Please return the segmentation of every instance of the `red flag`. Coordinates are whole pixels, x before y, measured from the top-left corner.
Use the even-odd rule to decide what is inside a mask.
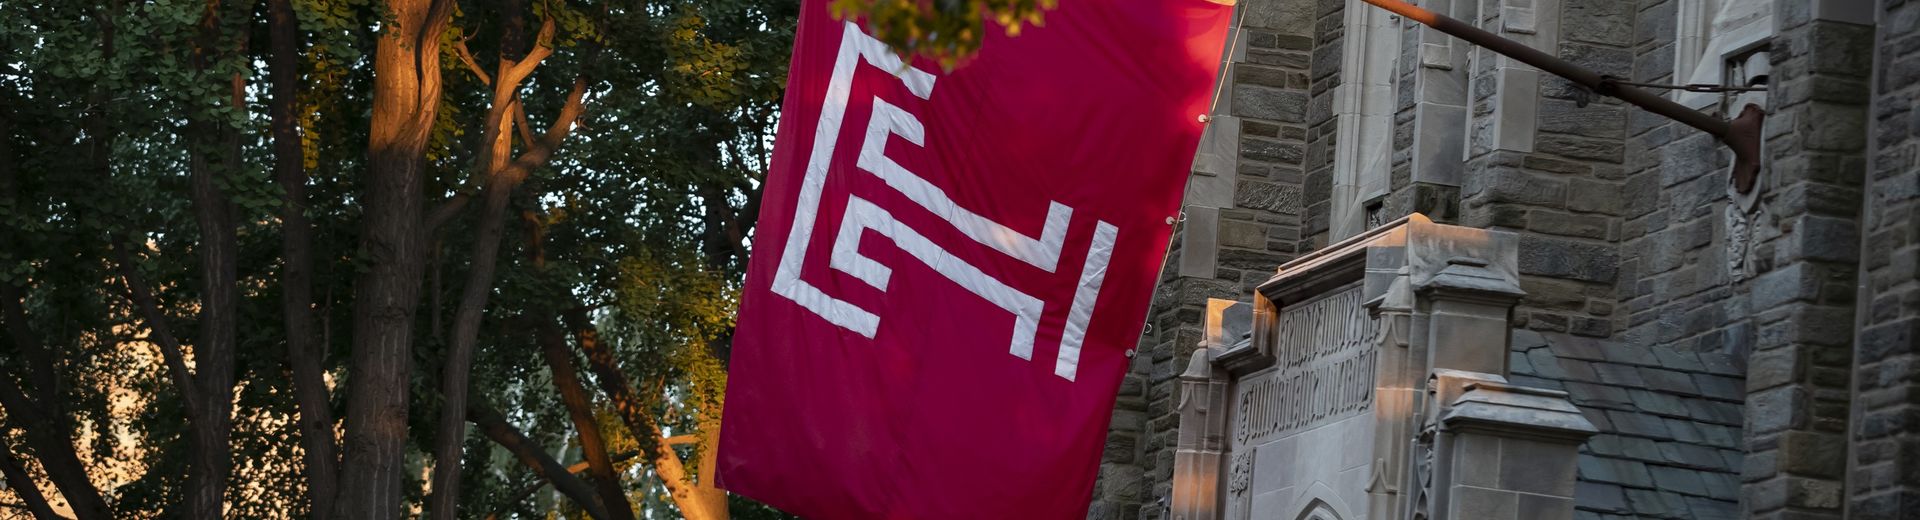
[[[833,19],[826,0],[806,0],[736,333],[717,470],[724,488],[810,518],[1082,518],[1086,513],[1118,385],[1138,340],[1211,95],[1231,8],[1205,0],[1065,0],[1016,38],[992,32],[974,58],[950,74],[928,59],[907,63],[855,23]]]

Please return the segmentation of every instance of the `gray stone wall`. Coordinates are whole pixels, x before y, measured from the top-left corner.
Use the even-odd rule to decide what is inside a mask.
[[[1748,518],[1840,518],[1843,506],[1846,438],[1850,396],[1850,372],[1859,243],[1858,219],[1861,180],[1865,172],[1867,88],[1871,70],[1873,27],[1820,13],[1844,2],[1826,1],[1775,3],[1776,34],[1770,47],[1773,79],[1769,93],[1769,120],[1765,131],[1767,159],[1758,231],[1753,247],[1753,277],[1734,284],[1747,305],[1735,319],[1748,322],[1755,332],[1753,351],[1748,355],[1745,494]]]
[[[1310,100],[1306,123],[1307,141],[1303,195],[1306,212],[1302,230],[1303,238],[1299,246],[1300,251],[1311,251],[1325,246],[1330,240],[1330,217],[1332,210],[1334,152],[1339,143],[1337,139],[1337,126],[1333,107],[1335,90],[1342,82],[1341,65],[1345,32],[1344,17],[1346,0],[1315,0],[1313,43],[1310,59]]]
[[[1191,196],[1176,229],[1148,317],[1149,328],[1140,340],[1130,373],[1123,379],[1088,518],[1127,520],[1161,518],[1170,489],[1177,430],[1178,375],[1202,340],[1204,311],[1208,298],[1240,300],[1279,266],[1297,255],[1303,238],[1305,167],[1308,134],[1309,70],[1314,62],[1313,14],[1318,0],[1260,0],[1242,3],[1238,33],[1246,53],[1230,67],[1226,112],[1238,120],[1237,169],[1228,180],[1230,202],[1214,207]]]
[[[1622,218],[1622,262],[1618,295],[1626,308],[1615,319],[1624,341],[1698,352],[1747,351],[1753,329],[1739,319],[1744,303],[1736,298],[1728,265],[1728,235],[1723,216],[1729,202],[1726,189],[1732,154],[1710,134],[1635,108],[1628,113],[1627,177],[1618,196]],[[1642,0],[1635,18],[1633,80],[1667,84],[1683,82],[1673,77],[1678,0]],[[1706,110],[1724,117],[1723,106],[1716,104]]]
[[[1916,262],[1920,260],[1920,160],[1920,1],[1880,0],[1873,58],[1875,73],[1870,84],[1872,107],[1869,113],[1867,190],[1862,216],[1866,244],[1858,267],[1866,278],[1860,298],[1861,316],[1855,355],[1855,388],[1850,487],[1850,513],[1853,518],[1872,519],[1912,518],[1920,508],[1920,413],[1920,384],[1912,375],[1920,360],[1915,341],[1920,338],[1920,282],[1916,282]]]
[[[1522,231],[1520,267],[1527,296],[1515,313],[1516,327],[1605,338],[1613,333],[1617,307],[1616,284],[1621,278],[1622,188],[1627,177],[1625,147],[1628,107],[1617,101],[1603,98],[1584,108],[1575,105],[1575,88],[1566,81],[1512,61],[1484,48],[1473,48],[1469,75],[1470,121],[1467,159],[1461,187],[1461,223],[1468,226]],[[1608,75],[1627,77],[1633,65],[1634,12],[1632,3],[1615,0],[1534,0],[1526,12],[1490,3],[1475,16],[1482,27]]]
[[[1634,396],[1635,383],[1585,382],[1574,398],[1608,432],[1584,451],[1581,477],[1583,516],[1720,517],[1735,509],[1745,518],[1913,518],[1920,509],[1920,346],[1920,6],[1915,0],[1776,0],[1767,93],[1766,161],[1756,203],[1729,194],[1731,155],[1714,137],[1609,98],[1578,108],[1571,84],[1401,22],[1390,184],[1383,220],[1418,211],[1438,220],[1520,233],[1523,301],[1514,312],[1514,326],[1579,343],[1603,339],[1610,351],[1572,355],[1515,344],[1515,366],[1538,371],[1603,360],[1663,374],[1670,359],[1714,361],[1680,397],[1712,403],[1716,417],[1696,418],[1697,409],[1661,411],[1665,400],[1610,399],[1616,389]],[[1344,0],[1243,0],[1245,52],[1231,77],[1232,114],[1239,117],[1237,164],[1229,205],[1190,208],[1177,234],[1132,372],[1123,384],[1091,517],[1158,518],[1171,480],[1177,372],[1200,341],[1206,298],[1241,299],[1279,264],[1328,243],[1336,136],[1332,94],[1340,83]],[[1607,74],[1652,83],[1684,83],[1673,75],[1680,0],[1425,0],[1418,2]],[[1662,453],[1654,459],[1646,441],[1710,447],[1720,459]],[[1613,412],[1657,416],[1668,433],[1626,431]],[[1699,472],[1704,488],[1673,488],[1655,466]],[[1659,354],[1650,362],[1630,360],[1626,347]],[[1733,106],[1729,95],[1705,110],[1723,115]],[[1203,270],[1180,264],[1188,256],[1209,258]],[[1737,469],[1738,504],[1726,488]],[[1560,355],[1549,364],[1533,358],[1546,351]],[[1682,432],[1691,428],[1712,434],[1695,440]]]

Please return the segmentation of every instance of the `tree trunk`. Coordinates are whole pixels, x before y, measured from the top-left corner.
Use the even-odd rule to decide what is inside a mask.
[[[38,519],[49,520],[63,518],[54,513],[46,499],[31,476],[15,457],[11,450],[0,452],[0,476],[12,491],[24,502],[25,508]]]
[[[435,463],[431,477],[430,511],[434,520],[457,520],[458,516],[458,492],[461,470],[461,455],[465,437],[465,421],[462,413],[469,398],[469,375],[478,331],[492,286],[499,244],[504,226],[504,216],[512,187],[495,185],[485,188],[485,201],[478,233],[475,238],[468,277],[455,313],[453,339],[442,368],[443,409],[435,437]]]
[[[561,114],[547,134],[552,140],[526,143],[529,151],[521,158],[537,162],[530,164],[517,163],[512,156],[515,113],[522,111],[517,94],[520,86],[551,52],[550,42],[555,26],[552,18],[545,19],[532,49],[522,53],[525,11],[520,1],[510,1],[501,7],[504,32],[500,45],[498,66],[491,78],[469,60],[468,66],[492,87],[491,104],[486,118],[477,170],[484,182],[482,211],[472,246],[468,276],[455,310],[452,337],[442,374],[443,407],[435,438],[430,511],[434,520],[456,520],[461,469],[460,456],[465,437],[465,421],[461,413],[469,399],[468,384],[473,352],[494,279],[507,211],[513,193],[532,167],[543,164],[560,139],[564,139],[580,109],[580,96],[569,96]]]
[[[710,513],[710,518],[719,519],[730,518],[727,492],[714,485],[717,481],[716,473],[718,464],[717,455],[722,415],[719,410],[708,410],[704,408],[698,411],[697,422],[699,442],[696,447],[699,457],[697,485],[692,494],[692,500],[702,504],[701,508]]]
[[[30,386],[24,391],[10,378],[0,373],[0,407],[4,407],[11,424],[24,430],[23,439],[39,460],[49,480],[67,501],[78,520],[111,519],[112,511],[88,477],[84,466],[79,460],[71,434],[75,430],[62,409],[60,397],[60,381],[53,352],[46,348],[24,307],[25,288],[11,283],[0,283],[0,321],[28,369],[23,382]],[[0,110],[0,199],[18,198],[16,163],[13,153],[10,115]],[[90,153],[90,167],[105,168],[106,135],[103,108],[97,108],[82,121]],[[110,20],[100,19],[102,52],[111,57],[115,31]],[[11,234],[0,233],[0,247],[11,252],[27,251]],[[104,92],[96,87],[89,95],[89,101],[104,100]],[[39,400],[29,397],[28,392],[43,398]]]
[[[353,353],[343,461],[332,518],[359,520],[391,520],[400,517],[412,356],[413,331],[424,266],[422,223],[424,151],[436,117],[441,96],[440,40],[453,9],[451,0],[389,0],[374,58],[375,73],[369,141],[369,171],[364,198],[363,230],[360,248],[366,267],[355,281]]]
[[[619,474],[615,469],[594,414],[589,394],[582,385],[566,342],[566,337],[550,318],[536,318],[535,335],[544,359],[550,368],[554,386],[560,394],[575,427],[584,456],[595,480],[595,487],[612,516],[611,520],[632,520],[634,515]],[[532,218],[526,218],[529,222],[527,237],[527,253],[536,270],[543,270],[546,265],[544,253],[544,228]]]
[[[223,518],[224,497],[231,460],[229,443],[233,389],[237,266],[236,255],[237,244],[231,206],[214,179],[220,174],[203,158],[191,159],[190,183],[196,221],[203,234],[197,249],[200,257],[201,293],[198,337],[194,347],[196,374],[189,384],[198,384],[199,405],[188,409],[200,412],[190,418],[190,436],[194,460],[189,473],[187,503],[189,513],[194,518]]]
[[[468,417],[486,437],[513,453],[519,460],[577,504],[596,520],[613,518],[599,498],[587,484],[571,473],[535,443],[509,424],[498,413],[476,403],[470,403],[467,409]]]
[[[541,489],[552,484],[545,480],[540,480],[517,491],[505,500],[500,502],[501,509],[509,508]],[[580,462],[567,467],[567,472],[577,474],[590,469],[590,464],[586,462]],[[640,455],[634,451],[627,451],[611,458],[614,463],[624,462]],[[488,520],[497,520],[501,513],[499,509],[484,517]]]
[[[185,140],[189,145],[189,190],[200,238],[195,249],[200,263],[200,291],[198,304],[198,331],[194,346],[195,364],[192,375],[178,379],[193,390],[182,389],[183,396],[200,401],[187,408],[192,461],[188,475],[185,502],[189,516],[199,519],[224,519],[226,491],[232,464],[231,438],[238,317],[237,228],[232,200],[222,187],[222,177],[238,171],[243,161],[241,131],[222,120],[189,118]],[[245,56],[248,37],[243,30],[230,50],[219,34],[221,10],[218,2],[211,2],[202,23],[200,39],[192,52],[195,72],[210,71],[210,63],[229,52]],[[245,75],[237,72],[227,79],[229,108],[245,113]],[[164,317],[156,305],[149,305],[150,327],[163,327]],[[238,12],[252,13],[252,2],[245,2]]]
[[[111,510],[89,479],[85,467],[77,457],[73,440],[69,435],[71,422],[55,410],[42,411],[27,398],[11,381],[0,380],[0,407],[4,407],[11,423],[24,426],[24,440],[38,458],[49,479],[62,496],[66,498],[78,520],[109,520],[113,518]]]
[[[578,434],[579,441],[595,483],[596,490],[612,515],[608,520],[633,520],[633,513],[594,416],[590,400],[577,375],[564,335],[550,321],[542,320],[536,327],[536,335],[544,357],[552,372],[554,386],[560,394]]]
[[[271,106],[270,110],[275,176],[284,193],[281,210],[283,271],[281,275],[283,317],[286,330],[286,350],[292,378],[291,383],[297,407],[310,518],[321,519],[330,511],[337,486],[338,448],[334,438],[334,420],[324,376],[324,345],[319,344],[315,326],[312,291],[312,225],[306,213],[308,206],[303,144],[298,128],[299,42],[300,35],[291,0],[269,0]]]
[[[617,413],[635,437],[641,439],[639,443],[670,496],[686,520],[724,520],[727,514],[724,491],[715,489],[721,498],[717,507],[713,504],[713,494],[700,488],[713,488],[713,481],[696,482],[689,477],[684,464],[674,450],[663,441],[663,433],[642,400],[633,390],[613,360],[612,353],[597,340],[597,331],[582,308],[576,308],[566,314],[567,325],[574,330],[576,341],[588,358],[588,364],[604,392],[608,394]]]

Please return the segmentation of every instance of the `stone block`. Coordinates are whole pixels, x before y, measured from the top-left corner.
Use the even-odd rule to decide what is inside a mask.
[[[1219,243],[1224,246],[1254,249],[1263,249],[1267,242],[1266,226],[1261,224],[1249,222],[1223,221],[1219,223],[1218,234]]]
[[[1305,152],[1302,146],[1295,143],[1281,142],[1255,138],[1243,138],[1241,141],[1240,156],[1245,159],[1275,163],[1298,164],[1304,159]]]
[[[1144,471],[1141,467],[1125,464],[1101,464],[1099,478],[1104,496],[1114,500],[1125,502],[1137,502],[1144,498],[1145,494],[1144,478]]]
[[[1588,138],[1563,134],[1540,134],[1535,141],[1535,151],[1557,155],[1568,158],[1618,163],[1623,161],[1624,145],[1620,140]]]
[[[1517,513],[1517,518],[1522,519],[1555,520],[1569,520],[1573,518],[1575,504],[1573,498],[1522,494],[1518,496]]]
[[[1624,209],[1623,192],[1625,186],[1619,183],[1595,181],[1584,179],[1573,179],[1570,184],[1570,193],[1574,195],[1569,197],[1567,208],[1572,211],[1617,216],[1622,214]]]
[[[1499,462],[1502,458],[1503,443],[1501,439],[1485,435],[1462,435],[1455,437],[1455,445],[1453,471],[1453,483],[1457,485],[1491,488],[1502,487],[1505,469]]]
[[[1131,464],[1136,460],[1137,448],[1137,438],[1132,435],[1109,435],[1103,449],[1102,462],[1122,464]]]
[[[1632,76],[1637,81],[1648,82],[1667,79],[1672,77],[1675,67],[1675,51],[1668,46],[1650,51],[1643,52],[1634,58]]]
[[[1805,258],[1816,261],[1851,263],[1859,259],[1860,247],[1860,227],[1850,218],[1823,217],[1808,215],[1800,218],[1799,222],[1794,225],[1794,234],[1799,237],[1800,254]]]
[[[1310,99],[1307,93],[1295,90],[1248,84],[1240,84],[1233,87],[1231,114],[1235,116],[1288,123],[1300,123],[1305,121],[1307,108]]]
[[[1676,26],[1678,18],[1676,1],[1657,2],[1648,8],[1639,11],[1635,28],[1635,43],[1640,44],[1672,42],[1676,37]]]
[[[1634,43],[1635,2],[1616,0],[1565,0],[1562,4],[1562,19],[1575,23],[1561,23],[1562,38],[1572,40],[1621,47],[1626,47]]]
[[[1803,390],[1792,386],[1784,386],[1749,394],[1746,404],[1747,419],[1746,423],[1748,436],[1782,431],[1795,425],[1804,424],[1806,411],[1800,403]]]
[[[1577,456],[1574,446],[1530,440],[1508,438],[1499,440],[1499,488],[1526,493],[1566,497],[1573,497],[1576,472]]]
[[[1467,518],[1491,520],[1517,520],[1518,495],[1508,491],[1461,486],[1454,486],[1450,499],[1451,518]]]
[[[1539,131],[1599,138],[1621,139],[1624,135],[1625,125],[1624,111],[1620,108],[1602,105],[1590,105],[1586,107],[1579,107],[1572,101],[1549,99],[1543,99],[1539,111]]]
[[[1669,144],[1662,151],[1662,161],[1659,172],[1664,186],[1671,186],[1696,179],[1704,175],[1715,173],[1729,164],[1724,156],[1724,148],[1713,136],[1703,133],[1692,133]]]
[[[1836,478],[1841,477],[1845,470],[1847,451],[1845,438],[1839,435],[1805,431],[1786,431],[1780,438],[1778,458],[1782,471],[1802,476]]]
[[[1543,210],[1535,210],[1529,213],[1527,227],[1530,231],[1562,236],[1593,239],[1608,239],[1609,220],[1604,217],[1598,217],[1590,215],[1579,215]],[[1577,196],[1569,199],[1579,199]]]
[[[1750,285],[1752,296],[1750,302],[1755,310],[1764,310],[1795,301],[1811,301],[1817,298],[1820,285],[1820,279],[1812,265],[1796,263],[1789,266],[1762,274],[1754,278]]]
[[[1564,205],[1567,194],[1567,180],[1529,174],[1516,168],[1498,167],[1465,176],[1462,192],[1473,204],[1514,203],[1556,207]]]
[[[1920,337],[1920,318],[1909,318],[1901,320],[1873,326],[1862,331],[1857,362],[1864,364],[1877,362],[1900,356],[1912,355],[1916,350],[1915,340]]]
[[[1523,274],[1563,278],[1592,282],[1613,282],[1618,271],[1619,256],[1616,250],[1608,244],[1545,237],[1528,234],[1521,237],[1519,270]]]
[[[1116,410],[1110,420],[1109,430],[1127,432],[1136,432],[1143,431],[1147,420],[1144,412],[1132,410]]]
[[[1313,35],[1313,19],[1317,19],[1313,13],[1313,0],[1279,0],[1279,2],[1248,2],[1242,23],[1251,29],[1262,29],[1278,35]]]
[[[1806,508],[1821,509],[1838,509],[1841,504],[1844,488],[1840,482],[1831,480],[1790,477],[1787,480],[1787,505]]]

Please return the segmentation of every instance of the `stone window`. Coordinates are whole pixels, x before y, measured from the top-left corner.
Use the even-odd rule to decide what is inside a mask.
[[[1394,96],[1394,70],[1401,51],[1396,18],[1388,11],[1370,6],[1359,0],[1346,0],[1344,45],[1340,72],[1342,80],[1333,95],[1336,131],[1329,226],[1332,242],[1362,233],[1379,222],[1370,218],[1368,203],[1385,197],[1390,189]]]
[[[1745,86],[1743,79],[1729,74],[1753,70],[1751,58],[1757,55],[1760,68],[1765,64],[1764,48],[1773,35],[1773,0],[1678,0],[1673,82],[1679,84],[1697,84]],[[1694,108],[1704,108],[1723,101],[1720,94],[1681,91],[1676,94],[1676,101]]]

